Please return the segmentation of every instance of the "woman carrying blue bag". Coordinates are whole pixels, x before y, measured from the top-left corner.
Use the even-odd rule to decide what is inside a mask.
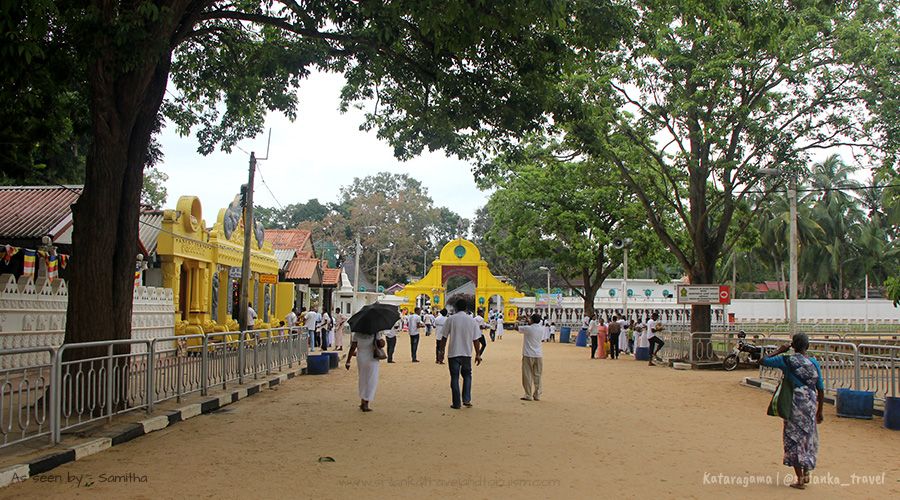
[[[783,435],[784,451],[783,464],[794,468],[798,482],[789,485],[794,488],[803,489],[810,480],[810,471],[815,468],[818,449],[817,424],[823,422],[824,387],[820,367],[817,361],[806,354],[809,344],[808,336],[800,332],[792,336],[792,342],[779,347],[773,354],[761,360],[762,364],[769,367],[781,369],[784,373],[783,387],[792,388],[792,397],[786,398],[791,402],[789,406],[769,413],[782,417],[784,421]],[[777,392],[770,409],[777,405]],[[783,354],[791,348],[795,354]]]

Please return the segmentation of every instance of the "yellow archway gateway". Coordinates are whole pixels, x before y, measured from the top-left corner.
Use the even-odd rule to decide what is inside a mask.
[[[474,243],[468,240],[458,238],[447,243],[440,252],[439,258],[432,262],[432,266],[424,278],[408,285],[395,295],[404,297],[408,300],[400,308],[414,309],[418,297],[422,295],[430,296],[432,305],[443,307],[445,303],[445,287],[448,280],[456,276],[463,276],[474,282],[476,289],[475,297],[476,307],[484,307],[486,320],[488,305],[491,297],[499,295],[503,301],[505,322],[515,322],[517,318],[517,308],[510,303],[511,299],[524,297],[523,293],[517,291],[514,287],[499,280],[490,272],[487,262],[481,259],[480,251]]]

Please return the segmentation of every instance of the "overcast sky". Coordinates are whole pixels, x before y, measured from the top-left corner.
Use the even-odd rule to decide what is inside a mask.
[[[476,210],[485,203],[489,193],[479,191],[475,185],[470,164],[441,153],[426,153],[408,162],[400,162],[393,157],[390,146],[376,137],[374,132],[359,131],[364,112],[352,109],[345,114],[338,112],[339,94],[344,78],[336,74],[314,73],[301,85],[297,120],[291,122],[280,114],[268,116],[266,126],[272,128],[272,141],[269,160],[259,162],[259,170],[273,194],[256,178],[255,205],[278,206],[275,200],[285,205],[317,198],[323,203],[337,201],[340,187],[351,182],[354,177],[362,177],[383,171],[408,174],[424,183],[436,205],[448,207],[464,217],[473,218]],[[218,209],[226,206],[239,191],[239,186],[247,181],[248,155],[238,149],[229,154],[218,151],[205,157],[197,153],[198,142],[195,137],[180,137],[173,127],[166,127],[160,139],[165,157],[159,168],[170,176],[167,184],[168,200],[164,208],[173,208],[181,195],[195,195],[200,198],[206,223],[211,226]],[[255,151],[258,157],[265,156],[266,138],[265,133],[256,139],[241,141],[240,146],[247,151]]]

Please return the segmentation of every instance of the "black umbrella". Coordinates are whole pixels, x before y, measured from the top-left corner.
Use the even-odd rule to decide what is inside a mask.
[[[377,303],[365,306],[352,316],[348,321],[351,331],[362,334],[374,334],[378,332],[392,328],[400,317],[398,307],[386,304]]]

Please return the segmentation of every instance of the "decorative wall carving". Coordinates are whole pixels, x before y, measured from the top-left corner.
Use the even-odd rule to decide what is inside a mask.
[[[57,279],[51,282],[42,277],[36,282],[27,276],[17,280],[11,274],[5,274],[0,277],[0,349],[10,349],[61,345],[64,341],[68,293],[65,281]],[[152,287],[136,287],[134,291],[134,306],[132,318],[132,338],[141,339],[168,337],[174,335],[174,299],[172,290]],[[0,356],[0,370],[49,363],[49,353],[28,353],[23,354]],[[146,349],[140,345],[140,350]]]

